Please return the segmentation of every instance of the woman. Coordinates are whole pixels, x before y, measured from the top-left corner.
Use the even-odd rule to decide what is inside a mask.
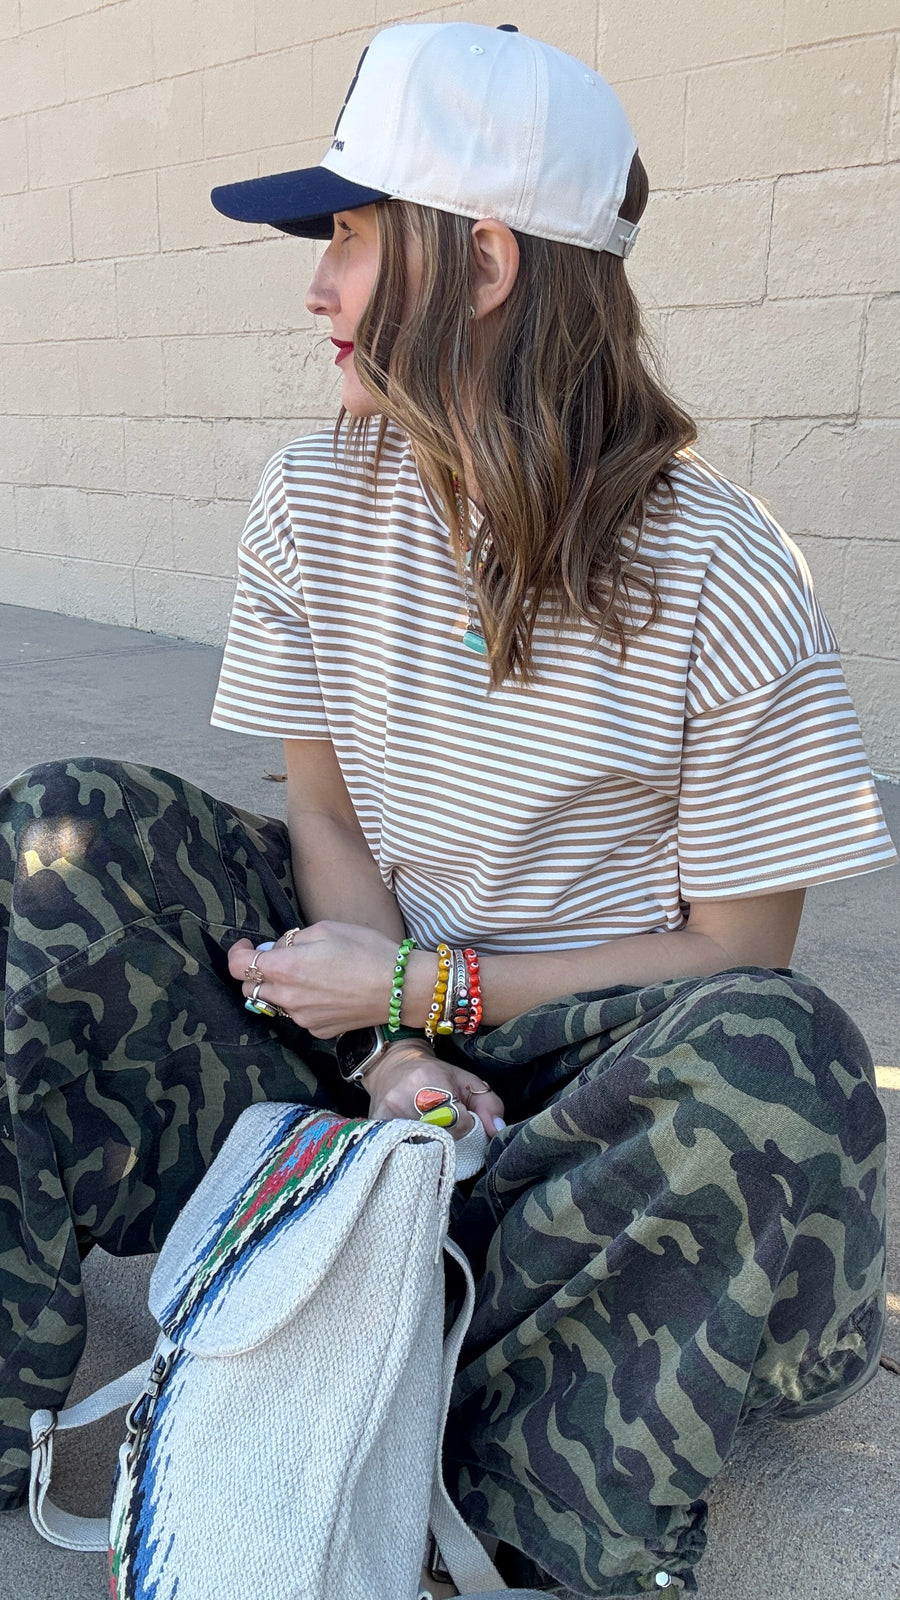
[[[827,625],[800,557],[759,506],[689,452],[695,430],[642,362],[638,311],[623,268],[648,192],[633,136],[613,92],[583,64],[509,30],[426,24],[386,29],[364,55],[322,166],[214,191],[225,214],[328,240],[306,302],[329,322],[342,382],[340,431],[290,444],[267,467],[242,540],[241,573],[214,721],[286,740],[288,829],[218,803],[169,775],[93,761],[40,769],[14,784],[3,811],[10,914],[4,1195],[7,1479],[13,1504],[25,1462],[16,1433],[31,1406],[64,1394],[83,1342],[78,1256],[95,1241],[120,1252],[156,1248],[243,1104],[261,1098],[306,1100],[380,1118],[431,1116],[463,1134],[477,1115],[492,1138],[487,1175],[458,1199],[455,1226],[481,1284],[455,1394],[446,1455],[448,1481],[473,1527],[499,1538],[505,1574],[561,1594],[616,1596],[693,1582],[704,1539],[704,1493],[746,1416],[820,1410],[866,1382],[877,1360],[883,1308],[883,1123],[865,1045],[848,1017],[788,966],[806,885],[894,860]]]

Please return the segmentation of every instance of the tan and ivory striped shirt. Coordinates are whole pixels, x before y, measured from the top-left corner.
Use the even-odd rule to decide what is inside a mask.
[[[487,664],[462,645],[467,612],[447,528],[428,502],[406,438],[389,431],[374,497],[362,463],[337,458],[331,432],[293,442],[269,462],[241,541],[239,582],[213,717],[215,724],[248,733],[332,740],[356,812],[384,881],[396,894],[408,929],[422,944],[475,942],[485,952],[563,949],[642,931],[679,928],[686,902],[803,885],[874,869],[894,860],[829,625],[817,604],[802,556],[757,503],[690,454],[674,463],[678,511],[667,519],[650,509],[642,551],[656,562],[664,612],[629,648],[625,664],[584,626],[537,626],[537,682],[487,693]]]

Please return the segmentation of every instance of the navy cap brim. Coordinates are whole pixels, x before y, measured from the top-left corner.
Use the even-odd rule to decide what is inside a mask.
[[[222,214],[236,220],[269,225],[287,233],[309,238],[326,239],[332,236],[334,213],[350,210],[389,198],[384,192],[357,185],[320,166],[312,168],[257,178],[215,188],[211,193],[212,204]]]

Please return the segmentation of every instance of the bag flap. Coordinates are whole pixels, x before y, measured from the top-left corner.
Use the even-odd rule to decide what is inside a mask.
[[[348,1120],[326,1111],[293,1105],[259,1104],[245,1110],[166,1239],[151,1280],[149,1306],[161,1327],[176,1344],[197,1354],[223,1355],[249,1349],[271,1336],[315,1290],[334,1261],[391,1152],[401,1144],[417,1150],[436,1205],[436,1252],[440,1252],[454,1180],[455,1154],[450,1134],[419,1122]]]

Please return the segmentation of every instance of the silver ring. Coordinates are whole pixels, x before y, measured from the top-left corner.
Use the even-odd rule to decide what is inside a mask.
[[[259,999],[259,993],[264,980],[261,976],[259,980],[255,985],[251,992],[250,998],[253,1003],[257,1003]]]

